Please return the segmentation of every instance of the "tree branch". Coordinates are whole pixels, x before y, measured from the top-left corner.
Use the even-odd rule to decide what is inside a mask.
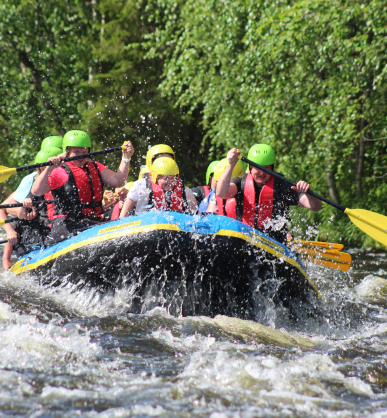
[[[374,139],[370,139],[365,137],[363,133],[363,140],[366,142],[374,142],[382,140],[387,140],[387,137],[378,138]]]

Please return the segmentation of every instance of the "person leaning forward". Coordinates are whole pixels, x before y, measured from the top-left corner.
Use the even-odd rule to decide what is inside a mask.
[[[308,194],[309,184],[304,181],[299,181],[296,186],[290,186],[285,181],[272,176],[252,166],[248,167],[250,171],[241,178],[231,179],[232,172],[238,161],[240,151],[234,148],[228,152],[227,157],[230,164],[219,179],[216,191],[216,195],[224,199],[229,199],[226,205],[224,215],[235,218],[252,227],[264,232],[281,243],[285,243],[288,230],[287,224],[289,220],[289,207],[294,204],[316,212],[322,208],[321,201]],[[249,149],[248,159],[273,171],[275,160],[275,153],[271,146],[264,144],[256,144]]]
[[[80,231],[99,223],[103,222],[103,210],[102,206],[103,192],[103,185],[114,188],[123,186],[128,175],[131,157],[134,152],[133,144],[129,141],[124,143],[121,163],[116,173],[100,163],[87,158],[64,163],[60,157],[53,157],[48,160],[54,165],[46,167],[42,174],[37,177],[31,189],[32,194],[39,196],[46,193],[51,192],[55,200],[55,211],[48,216],[52,221],[51,232],[53,239],[57,242],[77,234]],[[89,135],[82,131],[74,130],[66,133],[63,139],[63,150],[67,157],[73,157],[90,152],[91,142]]]
[[[7,220],[8,214],[19,218],[19,221],[3,225],[3,229],[6,231],[8,242],[4,245],[3,260],[3,268],[6,269],[12,267],[11,258],[14,249],[19,257],[28,252],[35,246],[40,246],[48,244],[50,231],[47,214],[48,206],[45,201],[45,197],[35,197],[32,202],[33,197],[31,190],[35,177],[44,170],[41,167],[24,177],[17,190],[6,199],[2,204],[13,204],[22,203],[23,207],[0,209],[0,220]],[[35,164],[47,162],[50,157],[62,154],[62,148],[56,147],[46,147],[38,152],[35,158]],[[52,197],[48,197],[47,200],[52,200]],[[57,138],[63,139],[60,137],[50,137]]]

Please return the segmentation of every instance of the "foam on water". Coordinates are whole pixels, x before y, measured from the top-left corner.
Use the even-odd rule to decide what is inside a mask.
[[[386,395],[376,390],[371,381],[383,386],[383,369],[377,375],[372,363],[377,360],[379,369],[386,350],[387,326],[382,318],[387,318],[383,305],[370,305],[364,293],[344,285],[346,275],[328,284],[323,270],[314,270],[320,288],[329,288],[331,293],[325,292],[322,302],[327,308],[329,316],[320,322],[306,321],[302,332],[287,328],[275,330],[276,320],[271,328],[254,322],[219,316],[214,318],[202,317],[175,318],[159,307],[139,316],[127,313],[128,290],[124,290],[102,296],[91,290],[76,291],[71,285],[50,289],[40,286],[26,274],[16,278],[11,272],[0,273],[0,290],[4,296],[0,305],[0,411],[10,408],[17,416],[114,417],[174,416],[181,417],[241,418],[256,417],[377,417],[371,411],[377,409],[382,413],[387,404]]]

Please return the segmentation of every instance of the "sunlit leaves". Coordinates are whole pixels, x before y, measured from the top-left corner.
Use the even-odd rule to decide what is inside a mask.
[[[378,212],[386,212],[387,197],[377,191],[384,188],[383,182],[375,177],[375,165],[381,165],[386,148],[384,140],[368,142],[364,139],[387,137],[386,120],[386,58],[387,4],[382,1],[333,1],[317,2],[313,0],[235,1],[217,1],[190,0],[176,8],[174,1],[149,1],[149,5],[158,28],[150,38],[152,55],[165,58],[164,80],[161,86],[164,93],[174,98],[176,104],[184,104],[193,112],[196,108],[201,110],[207,135],[213,143],[224,147],[237,146],[245,152],[256,141],[271,143],[277,151],[278,169],[295,179],[307,178],[314,188],[327,195],[329,190],[325,180],[326,171],[331,172],[342,201],[348,206],[353,203],[376,207]],[[376,190],[377,202],[371,199],[370,187]],[[330,213],[323,211],[321,215],[326,221]]]

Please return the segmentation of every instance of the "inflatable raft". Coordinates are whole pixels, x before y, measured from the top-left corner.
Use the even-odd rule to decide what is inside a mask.
[[[60,286],[72,283],[77,288],[92,287],[102,294],[120,289],[127,289],[129,312],[140,313],[158,306],[164,307],[173,315],[199,315],[214,316],[219,314],[255,320],[269,304],[286,308],[294,315],[298,315],[301,311],[314,309],[319,293],[296,254],[273,239],[238,221],[226,217],[209,214],[203,216],[161,211],[128,217],[93,227],[76,236],[46,248],[36,249],[19,260],[11,269],[15,274],[30,273],[43,285]]]

